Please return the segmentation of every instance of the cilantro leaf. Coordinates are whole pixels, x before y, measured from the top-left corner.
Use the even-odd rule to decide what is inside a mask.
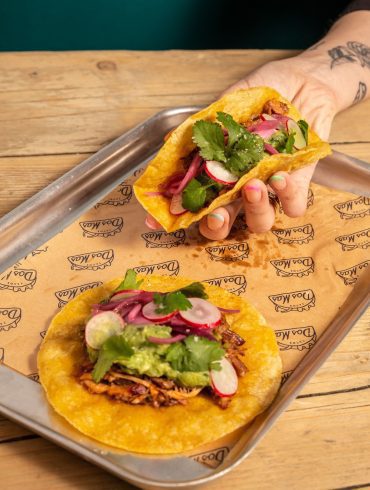
[[[99,356],[99,351],[95,349],[93,349],[87,345],[86,346],[86,347],[88,355],[90,362],[95,363],[97,360]]]
[[[241,125],[235,121],[231,115],[224,112],[217,112],[217,119],[221,122],[228,132],[228,148],[231,148],[239,139],[239,138],[247,133],[247,130]]]
[[[297,123],[301,130],[304,136],[307,145],[308,143],[308,123],[304,120],[299,120]]]
[[[207,191],[209,189],[214,189],[219,192],[221,190],[225,187],[224,185],[210,178],[206,173],[202,172],[196,178],[196,180],[200,182],[202,185],[207,187]]]
[[[286,131],[282,130],[278,130],[269,138],[268,143],[272,145],[278,152],[282,152],[285,148],[288,137],[288,133]]]
[[[218,123],[202,120],[197,120],[192,129],[194,142],[198,146],[200,155],[206,160],[215,160],[223,163],[226,160],[225,153],[224,135],[221,127]]]
[[[113,363],[121,359],[126,359],[130,357],[134,352],[122,335],[117,335],[109,338],[105,341],[100,350],[99,355],[97,362],[94,367],[92,374],[93,380],[97,383],[103,378],[106,373],[111,367]]]
[[[182,342],[178,342],[169,346],[166,355],[166,359],[171,365],[175,369],[181,372],[187,371],[196,372],[207,371],[211,369],[219,370],[219,362],[225,354],[224,350],[221,346],[219,342],[206,339],[207,338],[190,335]]]
[[[194,282],[178,290],[182,293],[187,297],[196,297],[204,299],[208,299],[208,295],[205,292],[205,290],[204,285],[198,282]]]
[[[195,213],[204,206],[206,199],[207,195],[206,191],[208,186],[204,186],[197,180],[192,178],[183,191],[182,196],[182,206],[186,209],[190,211]]]
[[[290,154],[293,153],[293,147],[295,140],[295,133],[293,132],[291,133],[290,133],[288,137],[285,145],[285,149],[282,151]]]
[[[231,173],[240,177],[241,176],[253,168],[256,164],[254,161],[253,157],[248,150],[237,150],[239,151],[234,151],[232,155],[224,165]]]
[[[175,291],[165,294],[155,293],[153,301],[158,306],[155,310],[156,313],[162,313],[167,314],[177,310],[181,310],[183,311],[191,308],[192,305],[185,295],[180,291]]]
[[[138,289],[143,281],[144,280],[137,281],[137,275],[135,271],[129,268],[126,272],[124,280],[123,280],[115,290],[115,292],[123,290],[134,289],[132,290]]]
[[[255,135],[245,130],[244,134],[240,137],[233,147],[227,162],[224,163],[225,168],[234,174],[240,177],[253,168],[257,163],[257,162],[263,158],[264,146],[263,140],[259,135]]]

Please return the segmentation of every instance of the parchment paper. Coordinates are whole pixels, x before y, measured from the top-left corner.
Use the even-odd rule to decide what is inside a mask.
[[[69,227],[0,275],[0,360],[38,382],[36,354],[51,319],[61,307],[82,291],[124,274],[129,267],[143,274],[181,275],[220,286],[247,299],[256,306],[275,330],[283,361],[283,383],[305,355],[310,350],[350,293],[360,274],[370,263],[368,249],[370,243],[370,199],[336,191],[313,185],[309,193],[309,206],[305,217],[292,219],[285,216],[278,206],[276,224],[271,232],[257,235],[249,233],[241,215],[237,220],[229,237],[222,242],[211,242],[201,237],[196,226],[168,234],[163,231],[149,231],[144,224],[145,213],[136,200],[132,190],[132,184],[140,171],[122,184]],[[239,434],[233,434],[222,440],[195,452],[195,459],[215,468],[224,460]]]

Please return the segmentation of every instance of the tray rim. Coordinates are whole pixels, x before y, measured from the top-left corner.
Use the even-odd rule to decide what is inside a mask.
[[[188,487],[207,483],[228,473],[245,459],[259,441],[268,431],[285,409],[347,334],[355,323],[365,310],[369,301],[369,294],[366,290],[367,279],[370,274],[364,274],[366,281],[363,277],[358,282],[345,302],[341,311],[329,324],[315,345],[306,355],[280,390],[272,405],[257,418],[261,428],[245,445],[233,462],[227,464],[227,460],[218,467],[210,470],[211,475],[176,483],[172,483],[144,478],[138,478],[132,474],[125,474],[128,470],[123,470],[112,464],[102,456],[92,452],[93,458],[76,449],[68,446],[74,446],[76,442],[60,433],[36,423],[28,414],[11,414],[0,400],[0,413],[11,419],[16,421],[67,449],[100,466],[119,477],[135,484],[148,485],[152,488],[177,488]],[[47,191],[52,187],[66,181],[65,176],[74,172],[86,166],[87,162],[98,160],[98,157],[111,148],[115,148],[124,137],[128,137],[145,126],[150,122],[180,114],[187,115],[198,110],[200,107],[188,106],[161,111],[124,134],[92,156],[78,165],[35,195],[5,215],[0,221],[0,230],[2,224],[13,220],[28,207],[38,200],[35,198],[47,196]],[[0,375],[7,370],[13,371],[13,375],[31,383],[35,383],[25,376],[0,363]],[[345,306],[353,296],[357,300],[355,309]],[[315,364],[304,371],[311,358],[316,358]],[[324,341],[328,335],[329,339],[330,349],[325,349]],[[274,406],[279,403],[279,411],[274,415]],[[255,421],[247,428],[247,432],[254,428]],[[317,358],[318,345],[321,349],[321,356]],[[63,438],[69,440],[70,444],[60,442]],[[80,215],[92,205],[90,204],[78,214]],[[358,160],[359,165],[366,163]],[[135,456],[141,456],[134,453],[129,453]],[[330,337],[328,332],[334,332]],[[75,215],[71,221],[76,220]],[[99,201],[99,195],[95,201]],[[41,390],[42,386],[36,386]],[[116,183],[111,186],[112,190]],[[122,176],[121,180],[126,177]]]

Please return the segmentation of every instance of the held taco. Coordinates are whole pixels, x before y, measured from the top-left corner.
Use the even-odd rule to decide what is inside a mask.
[[[54,318],[43,341],[38,357],[40,380],[54,409],[81,432],[106,444],[131,451],[154,454],[178,453],[217,439],[248,423],[271,403],[280,385],[281,361],[274,333],[255,309],[240,298],[217,287],[189,281],[183,278],[148,276],[138,281],[135,271],[129,270],[122,282],[115,280],[83,293],[68,303]]]
[[[278,170],[291,171],[313,163],[331,153],[329,144],[323,141],[311,130],[295,108],[274,90],[267,87],[256,87],[246,90],[240,90],[226,95],[203,110],[191,116],[172,132],[157,155],[134,185],[135,194],[140,203],[162,226],[168,232],[187,227],[218,207],[226,204],[237,198],[243,185],[252,178],[258,178],[265,181]]]

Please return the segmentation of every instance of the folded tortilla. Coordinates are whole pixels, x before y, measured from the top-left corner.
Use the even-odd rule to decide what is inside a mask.
[[[77,429],[86,435],[108,445],[134,452],[157,454],[179,453],[215,440],[248,423],[271,403],[280,385],[282,363],[273,330],[265,324],[265,320],[253,307],[240,298],[218,287],[204,284],[209,300],[219,307],[239,309],[240,313],[226,315],[231,328],[246,340],[246,349],[243,361],[248,369],[247,375],[239,379],[238,392],[233,398],[229,407],[223,411],[209,396],[200,395],[190,399],[185,406],[179,405],[157,408],[141,405],[135,406],[113,400],[103,395],[89,393],[78,381],[78,374],[86,357],[82,331],[91,311],[91,305],[109,297],[122,279],[117,279],[81,294],[67,304],[53,319],[41,346],[38,356],[38,364],[40,379],[50,403],[58,413]],[[193,281],[187,279],[162,276],[146,276],[141,286],[144,290],[166,292],[183,287]]]
[[[178,127],[174,130],[159,152],[133,186],[135,194],[141,204],[163,227],[168,232],[189,227],[192,223],[198,221],[204,216],[218,207],[227,204],[240,196],[240,190],[247,181],[255,177],[266,182],[276,171],[283,170],[289,172],[316,162],[331,153],[329,144],[321,140],[315,132],[309,129],[308,134],[308,146],[292,154],[279,153],[264,158],[250,171],[241,177],[232,189],[216,198],[210,205],[195,213],[187,212],[179,216],[172,215],[169,210],[170,199],[160,195],[150,195],[161,190],[161,185],[174,173],[183,170],[181,158],[186,157],[196,146],[192,140],[192,127],[197,120],[204,119],[216,122],[217,112],[222,111],[228,113],[239,123],[246,122],[253,116],[261,113],[266,102],[272,99],[277,99],[285,103],[289,108],[288,116],[297,121],[302,118],[297,109],[292,104],[273,89],[266,87],[256,87],[249,89],[236,91],[226,95],[201,111],[189,117]]]

